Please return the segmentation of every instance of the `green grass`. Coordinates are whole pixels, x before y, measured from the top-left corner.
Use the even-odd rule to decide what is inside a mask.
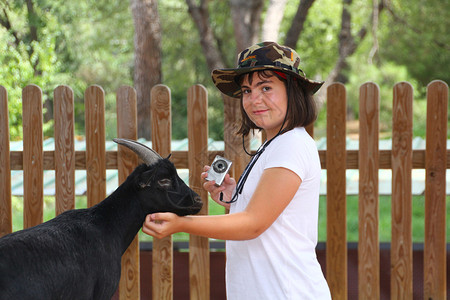
[[[422,195],[412,196],[412,238],[413,242],[424,242],[424,230],[425,226],[424,222],[425,210],[425,197]],[[391,196],[386,196],[384,195],[379,197],[379,242],[391,242]],[[358,241],[358,196],[347,196],[347,241]],[[319,216],[319,241],[326,241],[326,197],[322,195],[320,199]],[[447,235],[446,237],[447,241],[450,241],[450,218],[448,217],[450,214],[450,196],[446,196],[447,219],[446,230]]]
[[[425,207],[424,196],[420,195],[418,196],[413,196],[412,203],[412,228],[413,242],[424,242],[424,217]],[[380,242],[389,242],[391,239],[391,196],[379,196],[379,238]],[[358,196],[347,196],[347,241],[358,241]],[[13,223],[13,232],[23,228],[23,197],[13,197],[12,203]],[[326,241],[326,196],[320,196],[319,219],[319,241]],[[46,196],[44,199],[44,221],[49,220],[55,216],[55,212],[54,197]],[[210,199],[209,202],[209,214],[216,215],[224,213],[224,208]],[[76,208],[85,208],[87,204],[86,196],[76,196]],[[189,235],[185,233],[178,233],[173,236],[173,241],[189,241]],[[150,241],[153,239],[141,231],[139,235],[140,241]],[[446,228],[447,236],[447,241],[450,241],[450,218],[447,217],[447,224]],[[450,196],[446,197],[447,207],[447,216],[450,216]]]

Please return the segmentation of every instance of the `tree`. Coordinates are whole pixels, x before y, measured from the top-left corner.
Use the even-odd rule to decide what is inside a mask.
[[[201,0],[199,5],[197,5],[191,0],[186,0],[188,7],[188,11],[192,18],[196,26],[199,33],[201,47],[206,58],[206,62],[209,70],[212,71],[213,69],[222,68],[225,66],[222,56],[216,44],[216,40],[209,20],[210,20],[208,8],[208,1]]]
[[[339,35],[339,47],[338,51],[339,55],[337,60],[333,68],[326,79],[324,84],[318,94],[319,101],[321,104],[325,101],[327,87],[334,82],[347,83],[347,78],[342,72],[348,68],[347,58],[355,53],[359,45],[366,35],[370,24],[375,24],[374,21],[378,19],[379,13],[383,10],[384,6],[383,0],[378,5],[374,5],[371,16],[365,24],[363,24],[355,36],[352,33],[352,16],[350,6],[352,4],[352,0],[343,0],[343,5],[341,19],[341,29]]]
[[[261,15],[263,10],[264,4],[264,0],[230,0],[231,18],[232,16],[233,22],[235,35],[236,47],[237,52],[240,52],[249,46],[254,44],[260,40],[258,38],[260,33],[261,19]]]
[[[138,136],[150,140],[151,138],[150,107],[150,94],[152,87],[162,81],[161,58],[161,29],[158,11],[158,0],[131,0],[131,5],[135,28],[135,36],[134,40],[135,50],[134,79],[134,84],[137,95],[138,117]]]
[[[32,0],[12,2],[7,1],[0,3],[0,43],[2,47],[0,54],[2,80],[1,84],[9,88],[9,100],[8,104],[10,113],[10,133],[11,139],[20,139],[22,134],[21,105],[21,91],[24,86],[33,83],[39,85],[43,89],[44,111],[44,120],[48,122],[53,118],[51,95],[52,91],[45,83],[54,82],[60,66],[56,56],[55,42],[57,37],[57,31],[55,27],[55,18],[51,13],[43,9]],[[44,128],[45,134],[52,131],[51,123],[47,123]],[[23,26],[20,26],[21,20],[26,20]],[[25,4],[26,10],[22,9]]]
[[[278,41],[278,37],[280,29],[281,22],[283,18],[283,14],[285,7],[287,3],[287,0],[269,0],[269,4],[263,24],[262,29],[262,41]]]
[[[447,14],[450,9],[450,2],[437,0],[421,1],[416,1],[414,5],[409,1],[402,1],[386,1],[385,5],[387,16],[384,20],[384,26],[380,26],[380,52],[384,59],[393,62],[398,65],[406,66],[408,72],[424,86],[435,79],[440,79],[450,83],[450,72],[448,72],[450,65],[450,36],[447,29],[450,28],[450,19]]]
[[[230,5],[231,15],[233,20],[235,37],[236,47],[239,52],[257,41],[260,24],[260,19],[263,7],[263,0],[231,0]],[[234,169],[239,175],[243,170],[249,159],[243,153],[239,138],[235,134],[237,131],[240,118],[240,103],[234,99],[228,96],[222,95],[224,102],[224,132],[225,152],[228,158],[234,161]],[[225,64],[215,41],[212,28],[210,23],[207,0],[201,0],[198,6],[191,0],[185,0],[188,6],[188,10],[196,25],[199,32],[203,51],[210,71],[217,68],[223,68]],[[248,145],[248,139],[246,143]]]
[[[306,19],[308,15],[309,10],[314,2],[316,0],[301,0],[299,5],[295,16],[293,19],[289,29],[287,33],[285,41],[285,45],[295,49],[299,38],[303,30]]]
[[[39,14],[35,10],[34,3],[30,0],[25,1],[26,10],[27,28],[21,32],[14,28],[10,16],[11,8],[7,0],[4,4],[0,18],[0,23],[9,33],[13,38],[13,43],[16,49],[21,45],[26,44],[30,45],[32,47],[27,47],[26,51],[27,53],[29,66],[33,69],[33,76],[38,76],[42,75],[42,69],[39,65],[40,60],[37,54],[37,49],[36,45],[39,43],[38,36],[38,28],[42,27],[43,20]],[[45,110],[44,119],[47,121],[51,119],[52,113],[52,105],[50,105],[48,100],[43,104],[47,109]],[[34,60],[32,56],[36,57]],[[34,43],[35,47],[32,46]]]
[[[147,50],[147,57],[164,53],[160,71],[152,71],[152,76],[160,76],[159,81],[143,83],[144,88],[150,88],[156,83],[163,81],[171,88],[174,120],[173,138],[186,138],[186,89],[193,84],[200,83],[209,89],[210,136],[216,139],[223,139],[223,117],[240,115],[236,101],[230,103],[236,106],[232,108],[211,85],[210,71],[216,68],[235,67],[237,52],[255,42],[265,40],[278,40],[298,51],[302,59],[302,68],[310,78],[321,80],[328,78],[327,82],[342,81],[353,91],[363,79],[378,82],[382,90],[391,90],[393,80],[407,80],[414,83],[420,99],[424,98],[424,86],[435,78],[450,81],[447,71],[449,64],[449,35],[445,33],[450,24],[446,14],[448,4],[439,0],[421,1],[397,1],[375,0],[368,3],[363,1],[307,0],[230,0],[166,0],[158,3],[154,0],[133,0],[128,1],[88,0],[63,2],[54,0],[2,0],[0,4],[0,54],[2,83],[8,90],[12,138],[20,138],[20,97],[23,86],[33,83],[42,87],[47,116],[51,116],[52,91],[58,84],[67,84],[73,88],[75,96],[76,134],[84,134],[84,91],[88,85],[97,84],[104,88],[106,96],[107,138],[115,136],[115,92],[120,85],[133,85],[135,67],[143,66],[134,55],[135,42],[139,41],[132,7],[133,3],[159,4],[150,10],[156,13],[153,19],[162,30],[159,50]],[[145,124],[138,127],[148,129],[149,113],[144,113]],[[139,92],[139,79],[135,79],[138,92],[149,97],[149,92]],[[48,134],[51,134],[51,123],[47,123]],[[148,28],[141,34],[149,34]],[[225,134],[234,132],[228,128]]]

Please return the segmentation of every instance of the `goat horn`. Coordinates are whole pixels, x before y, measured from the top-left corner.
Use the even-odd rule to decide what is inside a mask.
[[[163,159],[159,154],[152,149],[148,147],[145,145],[133,140],[118,138],[114,138],[113,141],[119,144],[127,147],[137,154],[144,162],[146,164],[149,166],[154,163],[162,159]]]

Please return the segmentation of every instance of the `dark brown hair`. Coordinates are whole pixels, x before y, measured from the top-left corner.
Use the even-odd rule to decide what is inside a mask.
[[[252,85],[253,73],[257,73],[260,79],[269,78],[275,76],[283,82],[286,88],[288,105],[287,106],[286,119],[283,131],[288,131],[296,127],[306,126],[314,122],[317,116],[317,109],[312,92],[306,92],[299,81],[287,74],[285,78],[270,70],[263,70],[259,71],[256,71],[244,74],[237,79],[240,85],[246,77]],[[249,134],[250,130],[262,129],[252,122],[246,113],[243,107],[242,94],[241,97],[241,106],[242,121],[241,126],[237,133],[246,136]]]

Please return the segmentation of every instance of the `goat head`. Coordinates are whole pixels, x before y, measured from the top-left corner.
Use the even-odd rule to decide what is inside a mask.
[[[202,201],[198,194],[191,190],[178,175],[175,167],[171,161],[167,158],[162,158],[158,153],[142,144],[135,141],[124,139],[114,139],[115,142],[131,149],[146,163],[137,168],[135,172],[139,174],[136,178],[136,186],[142,190],[140,194],[143,199],[140,199],[142,207],[146,213],[161,212],[172,212],[182,216],[198,213],[202,207]],[[152,194],[151,198],[145,195]]]

